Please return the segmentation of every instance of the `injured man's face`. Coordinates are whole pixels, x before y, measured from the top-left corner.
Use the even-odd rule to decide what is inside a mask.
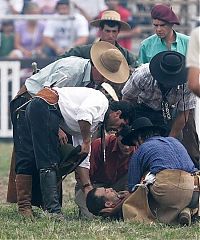
[[[121,200],[120,194],[118,194],[115,190],[111,188],[107,188],[101,187],[102,188],[97,188],[95,192],[95,195],[98,197],[104,197],[105,199],[105,207],[113,207],[121,201],[120,198]]]

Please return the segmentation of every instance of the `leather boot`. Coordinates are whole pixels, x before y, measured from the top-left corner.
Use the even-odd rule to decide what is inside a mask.
[[[40,171],[40,179],[41,191],[44,205],[44,209],[49,213],[51,214],[53,218],[59,217],[58,218],[58,220],[64,217],[61,212],[61,206],[59,200],[59,195],[57,185],[57,178],[56,171],[52,169],[43,169],[41,170]]]
[[[16,184],[17,196],[18,210],[21,215],[27,218],[33,218],[32,208],[31,204],[32,190],[32,177],[31,175],[17,174],[16,177]]]

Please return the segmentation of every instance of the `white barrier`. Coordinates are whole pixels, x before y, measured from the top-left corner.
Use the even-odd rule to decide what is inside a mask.
[[[9,108],[9,103],[11,100],[16,94],[20,87],[20,61],[0,61],[0,138],[11,138],[12,136],[12,127],[10,119]]]

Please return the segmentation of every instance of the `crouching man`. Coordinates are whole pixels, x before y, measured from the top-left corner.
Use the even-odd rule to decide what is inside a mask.
[[[129,145],[133,145],[138,147],[136,151],[133,155],[130,161],[128,175],[128,185],[130,196],[121,204],[123,212],[124,219],[138,219],[142,221],[146,219],[157,220],[163,223],[172,224],[177,222],[183,225],[191,225],[191,217],[197,213],[199,206],[199,174],[187,152],[183,145],[176,139],[172,137],[164,137],[160,136],[166,131],[163,128],[153,125],[148,118],[143,117],[135,120],[132,126],[132,128],[122,140],[122,143]],[[87,196],[87,205],[88,209],[97,215],[101,212],[104,212],[106,207],[114,207],[119,203],[120,197],[109,189],[102,190],[98,189],[93,189]],[[147,203],[143,205],[144,197],[138,190],[142,185],[148,194]],[[146,178],[141,185],[141,180],[145,173],[149,173]],[[95,209],[94,198],[98,205]],[[127,210],[133,210],[133,213],[127,213]],[[93,203],[91,202],[90,198],[93,198]],[[112,192],[112,196],[107,193]],[[145,206],[146,211],[143,211]]]

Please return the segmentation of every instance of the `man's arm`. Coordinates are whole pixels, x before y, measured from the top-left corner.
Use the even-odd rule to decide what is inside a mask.
[[[176,117],[172,125],[171,132],[170,130],[169,136],[173,137],[177,137],[180,136],[181,132],[183,129],[185,125],[188,120],[189,112],[189,110],[184,111],[186,112],[183,111],[179,112]]]
[[[189,67],[188,78],[188,85],[191,91],[193,91],[193,93],[199,97],[200,97],[200,69],[196,67]]]
[[[82,146],[81,153],[89,153],[91,144],[91,133],[90,129],[91,125],[89,122],[83,120],[79,120],[78,123],[80,128],[81,134],[83,141]]]
[[[90,181],[89,173],[89,169],[82,167],[78,166],[76,169],[76,171],[80,179],[80,181],[82,185],[82,189],[85,194],[86,196],[88,192],[93,189],[93,187]]]

